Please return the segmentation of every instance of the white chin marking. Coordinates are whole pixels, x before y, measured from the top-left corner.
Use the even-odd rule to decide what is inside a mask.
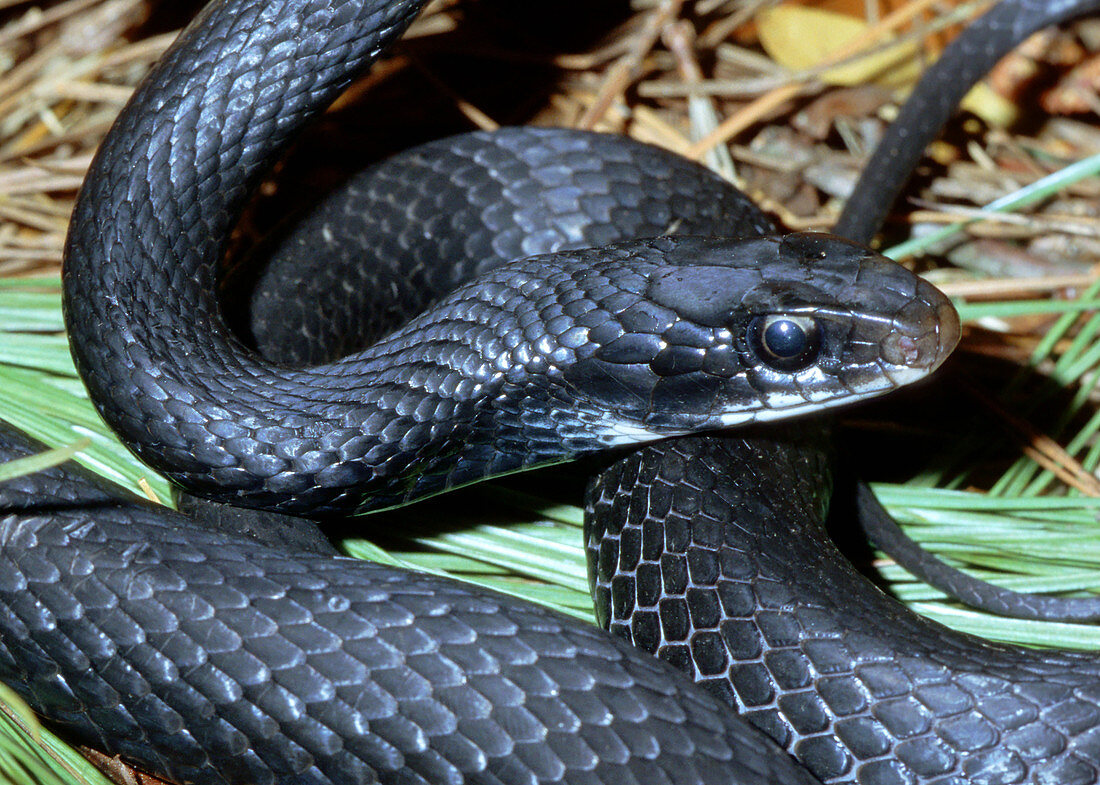
[[[683,433],[663,434],[636,423],[620,422],[608,422],[602,423],[599,427],[598,438],[601,444],[611,447],[642,443],[670,435],[681,435]]]
[[[750,423],[780,420],[820,411],[878,396],[911,383],[928,375],[928,370],[904,367],[882,369],[886,382],[881,386],[855,391],[818,401],[808,401],[800,395],[792,394],[770,396],[765,408],[750,408],[719,414],[705,429],[729,428]],[[609,419],[593,426],[600,443],[609,447],[632,445],[670,437],[688,435],[704,429],[667,430],[650,428],[637,423],[615,422]]]
[[[898,387],[908,385],[929,375],[932,370],[925,368],[917,368],[902,366],[884,369],[884,375],[888,378]]]
[[[791,394],[771,396],[767,402],[767,408],[754,409],[719,415],[717,419],[721,427],[731,427],[750,422],[773,421],[817,412],[826,409],[854,403],[879,396],[916,381],[928,375],[929,370],[906,367],[895,367],[882,370],[883,382],[880,386],[870,387],[816,401],[808,401],[800,395]]]

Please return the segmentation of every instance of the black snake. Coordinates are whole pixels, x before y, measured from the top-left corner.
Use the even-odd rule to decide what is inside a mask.
[[[99,410],[144,459],[191,491],[238,504],[320,516],[386,506],[481,478],[622,444],[795,413],[862,397],[918,377],[940,362],[958,335],[951,308],[933,288],[860,247],[825,235],[757,236],[771,227],[749,202],[703,170],[648,148],[584,133],[530,130],[462,137],[415,150],[364,176],[287,239],[257,298],[256,343],[275,355],[289,338],[313,346],[377,338],[375,316],[340,325],[333,337],[288,316],[287,281],[309,311],[378,294],[399,318],[435,304],[364,352],[306,368],[261,360],[220,327],[213,271],[250,186],[277,149],[416,15],[420,2],[228,0],[209,7],[154,70],[102,146],[82,191],[66,250],[65,305],[76,360]],[[642,449],[612,467],[592,490],[594,577],[613,628],[640,634],[711,689],[697,688],[670,667],[603,633],[488,592],[384,567],[280,550],[192,525],[184,518],[122,496],[74,469],[55,469],[0,488],[0,675],[38,711],[76,738],[180,782],[815,782],[1100,782],[1100,683],[1090,658],[989,646],[918,619],[861,583],[819,537],[827,462],[814,434],[799,434],[680,440]],[[975,76],[1026,29],[1084,9],[1012,1],[977,26],[982,55],[966,58]],[[380,262],[360,290],[327,281],[318,245],[353,249],[340,268],[362,276],[355,254]],[[927,137],[954,103],[957,76],[910,128]],[[738,707],[807,768],[732,713],[715,693]],[[876,166],[891,182],[907,164],[899,158]],[[847,213],[840,226],[854,237],[869,232]],[[345,199],[375,199],[355,216]],[[29,452],[12,437],[6,456]],[[888,157],[922,144],[886,146]],[[727,521],[731,503],[747,517]]]

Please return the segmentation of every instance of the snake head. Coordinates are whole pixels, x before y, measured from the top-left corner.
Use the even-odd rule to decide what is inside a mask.
[[[621,296],[605,299],[608,319],[587,331],[590,345],[562,375],[582,411],[604,412],[587,418],[605,444],[617,444],[711,428],[788,417],[861,400],[921,379],[941,364],[959,340],[959,317],[948,299],[932,285],[888,259],[856,243],[825,234],[805,233],[782,236],[741,239],[675,237],[644,241],[645,288],[636,285],[637,299]]]

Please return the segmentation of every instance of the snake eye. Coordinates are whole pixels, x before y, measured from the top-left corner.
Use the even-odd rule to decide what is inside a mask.
[[[818,325],[811,317],[772,314],[756,317],[749,326],[748,336],[752,348],[762,362],[775,370],[787,372],[796,372],[808,366],[816,359],[820,345]]]

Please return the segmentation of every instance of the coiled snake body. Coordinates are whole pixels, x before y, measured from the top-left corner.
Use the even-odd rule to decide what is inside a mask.
[[[142,458],[192,492],[235,504],[323,516],[390,505],[484,477],[614,446],[797,413],[864,397],[920,377],[941,362],[958,337],[954,312],[938,291],[858,245],[823,235],[774,236],[759,211],[703,170],[646,147],[581,133],[529,130],[463,137],[412,152],[364,176],[288,240],[257,298],[256,342],[271,354],[297,334],[287,361],[326,359],[346,342],[377,339],[369,349],[318,365],[288,366],[259,358],[225,330],[214,299],[214,270],[251,184],[292,132],[323,106],[415,16],[421,3],[362,0],[228,0],[209,7],[157,66],[103,144],[82,191],[66,250],[65,305],[76,362],[101,413]],[[612,625],[650,638],[711,691],[612,636],[493,593],[374,565],[294,553],[195,527],[184,518],[120,496],[76,470],[56,469],[0,487],[0,675],[38,711],[77,738],[179,782],[606,782],[961,782],[1100,782],[1096,669],[1089,658],[992,647],[919,620],[849,576],[841,558],[824,563],[814,592],[802,593],[779,551],[827,553],[815,525],[823,509],[824,456],[809,434],[747,441],[710,437],[645,448],[608,471],[592,489],[594,581],[609,596]],[[268,303],[291,281],[307,310],[327,310],[348,288],[329,285],[319,246],[343,249],[370,244],[332,268],[367,281],[402,316],[433,306],[383,338],[372,315],[323,336]],[[734,715],[713,692],[744,709],[779,745]],[[727,520],[730,501],[755,512],[749,520]],[[1041,6],[1044,23],[1078,9]],[[373,199],[353,218],[344,199]],[[6,455],[28,452],[12,438]]]

